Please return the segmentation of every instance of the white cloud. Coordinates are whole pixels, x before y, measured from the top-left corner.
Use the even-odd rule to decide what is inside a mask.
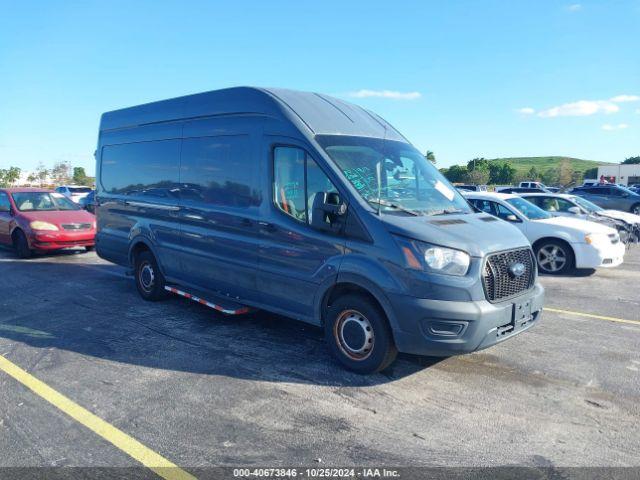
[[[626,95],[622,94],[624,95],[619,95],[611,98],[610,101],[613,102],[619,103],[628,102],[635,102],[640,101],[640,96],[636,95]]]
[[[524,107],[516,110],[518,112],[525,115],[530,115],[535,113],[535,111],[533,108],[529,107]]]
[[[410,92],[403,92],[388,90],[374,90],[362,89],[357,91],[349,93],[349,96],[355,98],[366,98],[373,97],[390,99],[397,100],[415,100],[421,98],[421,93],[416,91]]]
[[[538,112],[538,116],[543,117],[576,116],[587,116],[599,113],[611,114],[619,111],[619,106],[610,101],[600,100],[591,101],[587,100],[580,100],[580,101],[564,104]]]
[[[628,125],[623,123],[619,123],[621,124],[614,125],[610,124],[606,124],[602,125],[602,129],[608,131],[619,130],[628,128]]]
[[[574,4],[572,4],[567,7],[568,10],[572,12],[576,12],[581,10],[582,9],[582,5],[578,3]]]

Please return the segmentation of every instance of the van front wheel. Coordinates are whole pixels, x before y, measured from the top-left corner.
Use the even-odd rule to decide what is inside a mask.
[[[151,301],[157,301],[166,297],[167,293],[165,289],[165,280],[154,256],[150,251],[144,251],[135,256],[135,273],[137,290],[144,300]]]
[[[346,368],[357,373],[366,374],[381,371],[391,364],[398,355],[386,317],[372,301],[360,295],[345,295],[334,302],[332,306],[328,309],[325,321],[325,337],[331,354]]]

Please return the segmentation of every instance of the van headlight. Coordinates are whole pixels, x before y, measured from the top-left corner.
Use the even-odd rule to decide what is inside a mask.
[[[457,276],[464,276],[468,271],[470,263],[470,256],[464,251],[433,245],[427,243],[400,237],[395,237],[402,251],[405,261],[405,266],[410,269],[432,271],[436,273]]]
[[[48,231],[57,231],[59,230],[57,226],[53,224],[47,222],[41,221],[31,221],[30,224],[31,229],[35,230]]]
[[[425,262],[429,268],[437,272],[451,275],[462,276],[466,274],[468,270],[470,262],[470,256],[465,252],[444,247],[434,246],[429,246],[424,252],[424,258]]]

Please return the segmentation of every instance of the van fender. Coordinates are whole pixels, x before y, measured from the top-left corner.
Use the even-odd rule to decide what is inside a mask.
[[[152,239],[148,236],[142,233],[134,237],[130,242],[128,257],[130,267],[133,268],[135,267],[134,262],[134,252],[142,245],[151,252],[154,256],[162,273],[164,274],[164,269],[161,262],[161,258],[158,254],[156,247]]]
[[[391,303],[388,298],[385,291],[402,293],[402,288],[388,271],[382,267],[365,260],[367,276],[364,275],[361,262],[352,263],[345,258],[341,266],[338,274],[331,283],[323,282],[315,301],[314,312],[314,316],[318,324],[322,323],[323,315],[327,300],[331,289],[340,284],[352,284],[367,292],[374,297],[384,311],[393,332],[399,330],[399,325]],[[381,283],[374,282],[370,278],[380,279]]]

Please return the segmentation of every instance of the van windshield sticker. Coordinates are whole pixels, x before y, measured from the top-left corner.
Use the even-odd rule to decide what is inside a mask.
[[[377,195],[377,181],[375,173],[367,166],[362,166],[343,170],[344,174],[347,178],[364,198],[369,198]]]
[[[434,186],[436,190],[446,197],[451,202],[454,198],[454,192],[442,182],[439,180],[437,180]]]

